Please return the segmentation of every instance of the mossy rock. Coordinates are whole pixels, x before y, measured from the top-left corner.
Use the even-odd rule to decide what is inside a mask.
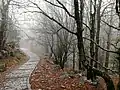
[[[6,64],[4,63],[0,63],[0,72],[4,72],[6,69]]]

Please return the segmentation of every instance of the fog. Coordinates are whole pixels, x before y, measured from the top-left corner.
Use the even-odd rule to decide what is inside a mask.
[[[36,35],[34,34],[32,29],[30,28],[33,28],[36,24],[36,17],[34,13],[28,12],[29,11],[33,11],[37,9],[31,6],[34,6],[28,2],[30,1],[28,0],[14,0],[12,1],[11,2],[9,8],[9,15],[15,23],[15,25],[20,32],[20,39],[21,37],[20,43],[20,47],[22,48],[26,48],[33,51],[34,52],[36,52],[38,54],[43,54],[45,50],[44,49],[43,45],[38,44],[35,40],[32,40],[29,38],[33,37],[31,38],[36,38]],[[43,8],[44,6],[44,2],[43,4],[42,0],[40,2],[40,6],[41,4]],[[33,0],[31,1],[39,2],[39,0]]]
[[[119,75],[120,57],[120,4],[120,0],[2,0],[0,4],[0,11],[1,9],[0,18],[0,30],[3,32],[0,32],[0,50],[5,49],[5,45],[11,45],[7,42],[11,42],[19,48],[16,44],[19,44],[20,48],[25,48],[35,53],[39,56],[42,56],[47,53],[53,62],[55,64],[59,65],[61,69],[68,67],[71,69],[80,71],[87,70],[87,76],[90,76],[91,80],[93,80],[93,76],[97,74],[105,79],[105,81],[110,81],[110,83],[105,83],[111,85],[111,80],[107,74],[113,72]],[[109,80],[106,80],[106,76]]]
[[[15,25],[19,28],[17,28],[20,32],[20,36],[21,38],[20,43],[20,47],[28,48],[29,49],[34,51],[34,50],[38,52],[40,51],[41,52],[42,50],[42,53],[46,51],[45,50],[42,44],[41,46],[41,43],[44,43],[42,39],[43,39],[42,37],[43,35],[39,33],[39,36],[41,36],[41,38],[39,38],[39,42],[37,42],[38,40],[37,41],[38,36],[36,32],[35,31],[36,29],[40,29],[42,26],[40,23],[38,27],[38,21],[39,19],[39,23],[45,22],[43,20],[44,16],[43,16],[38,13],[32,12],[33,11],[40,11],[37,7],[30,2],[29,2],[30,0],[14,0],[10,3],[12,4],[9,7],[9,15],[13,20],[15,23]],[[55,8],[51,6],[50,5],[45,3],[44,0],[31,0],[33,2],[37,3],[40,8],[46,12],[50,14],[54,14],[50,8],[53,9]],[[102,4],[103,8],[102,6],[101,11],[102,12],[105,7],[110,3],[107,2],[114,2],[114,0],[103,0]],[[66,7],[69,9],[70,9],[70,5],[72,5],[73,5],[73,3],[71,4],[70,1],[73,2],[70,0],[69,1],[61,0],[62,2],[66,3]],[[105,32],[107,31],[101,31],[101,37],[105,36],[106,35]],[[86,7],[87,8],[88,4],[89,6],[88,0],[86,0],[85,3],[87,4]],[[115,30],[114,33],[116,33],[115,36],[118,33],[117,31],[118,30],[112,29]],[[57,9],[61,12],[64,12],[60,9]],[[117,27],[118,25],[116,24],[115,26]],[[51,1],[54,2],[55,2],[55,0]],[[109,9],[110,8],[106,9],[109,10]],[[118,21],[115,22],[118,23]],[[88,10],[89,12],[89,7]],[[92,11],[94,11],[93,9]],[[115,17],[117,17],[116,15]],[[117,37],[113,37],[115,38]]]

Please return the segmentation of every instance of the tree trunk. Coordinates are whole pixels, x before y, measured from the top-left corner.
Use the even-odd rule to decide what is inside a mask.
[[[120,90],[120,47],[117,51],[117,55],[119,55],[115,58],[117,59],[119,64],[117,65],[119,65],[118,70],[119,74],[118,72],[119,76],[119,80],[117,86],[117,90]]]
[[[117,86],[117,90],[120,90],[120,59],[119,62],[119,71],[118,69],[119,73],[119,80]]]
[[[5,18],[6,18],[3,10],[2,14],[2,18],[0,30],[0,50],[2,50],[4,44],[3,43],[5,30],[6,26],[6,24],[5,20],[6,22]]]
[[[106,52],[106,58],[105,63],[105,67],[108,68],[109,62],[109,55],[110,57],[109,52]],[[108,51],[110,48],[110,35],[108,35],[107,48]]]
[[[83,61],[82,63],[87,70],[88,72],[90,68],[91,71],[92,69],[92,73],[96,74],[98,76],[102,77],[104,79],[107,86],[107,90],[115,90],[115,88],[113,82],[111,78],[108,74],[97,69],[93,68],[87,64],[86,66],[84,62],[86,61]]]
[[[119,29],[120,27],[120,1],[118,0],[116,0],[116,13],[118,14],[119,20]],[[117,90],[120,90],[120,59],[119,61],[119,81],[117,86]],[[118,31],[119,31],[119,30],[118,29]]]
[[[68,51],[63,52],[65,53],[63,57],[62,64],[62,70],[64,68],[65,64],[66,60],[67,62],[68,56],[67,58],[68,52]]]
[[[96,42],[99,46],[99,40],[100,32],[100,28],[101,18],[100,13],[102,0],[100,0],[97,8],[97,27],[96,38]],[[98,61],[98,53],[99,49],[97,45],[95,47],[95,60]],[[97,68],[97,65],[96,66]]]
[[[119,61],[119,81],[117,86],[118,90],[120,90],[120,59]]]
[[[110,50],[111,41],[111,37],[112,29],[113,28],[109,27],[109,30],[107,34],[107,50]],[[108,52],[106,52],[106,58],[105,63],[105,67],[108,68],[109,63],[109,59],[110,53]],[[112,11],[113,7],[111,7],[111,14],[110,25],[112,25],[113,16],[112,15]]]
[[[10,1],[7,1],[6,5],[4,0],[2,0],[2,4],[1,15],[2,19],[1,17],[2,20],[1,21],[0,34],[0,50],[2,50],[3,49],[6,42],[6,38],[7,24],[8,16],[8,12],[9,6],[8,8]]]
[[[115,90],[114,84],[110,76],[107,74],[98,70],[94,69],[93,68],[93,72],[98,76],[102,77],[105,81],[107,88],[107,90]]]
[[[92,7],[93,5],[92,0],[90,0],[90,28],[91,26],[90,35],[90,39],[94,41],[95,37],[95,22],[96,8],[96,0],[93,2],[95,3],[94,7],[94,11],[92,11]],[[95,51],[94,47],[95,49],[94,44],[91,40],[90,45],[90,56],[94,59]],[[93,60],[91,59],[90,61],[90,65],[93,66]]]
[[[95,2],[94,6],[92,0],[90,0],[90,29],[91,27],[90,34],[90,40],[91,38],[90,45],[90,55],[91,57],[90,62],[90,66],[93,67],[93,61],[95,54],[95,45],[92,41],[93,41],[95,41],[95,23],[96,9],[96,0],[94,0],[94,4]],[[86,71],[89,72],[87,74],[87,78],[92,80],[93,81],[94,80],[93,75],[95,73],[92,72],[92,68],[88,68],[90,69]]]
[[[77,45],[79,53],[79,71],[82,67],[82,62],[81,62],[83,59],[83,36],[82,38],[83,34],[83,13],[84,5],[83,0],[80,1],[80,14],[79,11],[79,7],[78,0],[74,0],[75,13],[75,17],[77,28],[77,36],[78,44]]]
[[[73,45],[73,70],[75,70],[75,53],[76,49],[75,51],[75,45]]]
[[[105,51],[104,50],[100,50],[102,51],[100,52],[101,54],[100,59],[99,63],[100,62],[102,66],[104,66],[105,56]],[[105,40],[103,36],[103,38],[102,47],[105,48]],[[103,68],[99,66],[99,69],[101,69]]]

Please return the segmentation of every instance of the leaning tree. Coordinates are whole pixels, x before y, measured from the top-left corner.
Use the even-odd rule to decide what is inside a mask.
[[[117,86],[117,90],[120,90],[120,50],[119,48],[117,52],[118,56],[117,58],[119,65],[119,69],[118,67],[119,71],[118,69],[119,73],[119,81]],[[120,27],[120,0],[116,0],[116,12],[119,18],[119,29]]]

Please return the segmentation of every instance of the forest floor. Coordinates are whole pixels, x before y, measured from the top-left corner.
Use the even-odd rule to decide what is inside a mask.
[[[17,68],[28,60],[29,57],[27,56],[22,52],[17,52],[19,53],[16,53],[14,57],[10,56],[6,58],[3,60],[2,59],[3,62],[1,63],[5,63],[6,66],[5,67],[6,70],[4,72],[0,72],[0,87],[3,87],[4,84],[3,83],[5,80],[5,76],[10,73],[10,72],[16,68]]]
[[[43,58],[43,60],[42,58],[36,68],[31,75],[30,80],[30,82],[32,90],[106,90],[105,87],[104,79],[103,81],[101,78],[101,85],[100,83],[97,87],[90,84],[90,83],[86,81],[85,80],[83,84],[83,81],[84,77],[77,73],[76,75],[72,70],[73,69],[67,68],[66,68],[63,70],[60,69],[60,67],[56,66],[52,61],[47,58]]]

